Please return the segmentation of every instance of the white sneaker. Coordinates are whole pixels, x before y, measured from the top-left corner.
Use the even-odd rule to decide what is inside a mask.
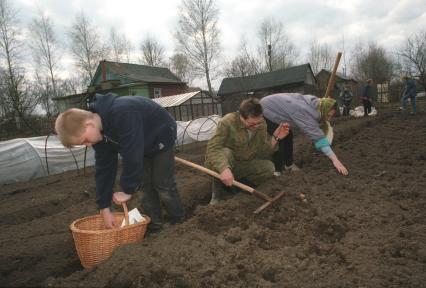
[[[285,170],[288,171],[292,172],[296,172],[300,171],[300,168],[293,163],[292,165],[288,166],[285,165]]]
[[[282,173],[278,171],[275,171],[273,174],[273,175],[278,177],[282,175]]]
[[[211,205],[216,205],[221,201],[217,198],[214,198],[212,197],[209,203]]]

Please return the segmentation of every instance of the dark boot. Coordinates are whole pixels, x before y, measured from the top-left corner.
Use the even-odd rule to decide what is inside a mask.
[[[222,201],[223,195],[223,187],[221,186],[224,186],[222,182],[219,180],[213,177],[212,179],[211,186],[211,192],[212,194],[211,199],[209,204],[213,205],[218,204],[221,199]]]

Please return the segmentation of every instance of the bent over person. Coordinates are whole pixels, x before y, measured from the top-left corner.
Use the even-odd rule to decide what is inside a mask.
[[[334,153],[326,136],[329,130],[327,123],[336,114],[337,105],[336,100],[329,98],[321,98],[311,95],[304,95],[297,93],[280,93],[267,96],[261,99],[261,103],[263,107],[269,133],[272,133],[280,123],[284,122],[289,123],[291,128],[288,134],[283,140],[279,142],[279,149],[274,155],[274,161],[276,172],[279,175],[283,170],[296,171],[300,170],[293,162],[293,135],[292,130],[295,128],[299,129],[311,138],[316,149],[320,151],[330,159],[337,171],[341,174],[348,175],[348,171]]]
[[[270,159],[277,143],[288,134],[289,129],[287,124],[283,124],[277,125],[272,137],[267,135],[266,124],[263,116],[262,107],[258,99],[254,98],[250,98],[245,100],[240,104],[239,111],[227,114],[219,121],[214,135],[207,143],[206,166],[220,174],[220,180],[226,187],[231,187],[233,180],[241,181],[247,184],[256,186],[266,179],[273,176],[274,170],[274,165]],[[211,204],[217,203],[220,195],[217,189],[220,184],[214,178],[212,188],[212,197]]]
[[[128,201],[140,186],[143,192],[142,199],[142,206],[146,214],[152,219],[147,231],[158,232],[163,225],[162,208],[163,203],[172,224],[183,221],[184,216],[180,196],[176,187],[174,172],[174,148],[176,136],[176,122],[166,110],[150,99],[140,96],[125,96],[119,97],[111,93],[104,95],[96,94],[94,100],[89,107],[89,111],[74,108],[61,113],[56,120],[55,129],[62,144],[67,147],[78,145],[92,146],[95,152],[95,160],[96,200],[106,227],[111,229],[121,224],[116,222],[110,209],[112,199],[117,205]],[[113,192],[118,165],[118,154],[122,159],[122,171],[120,179],[121,191]]]

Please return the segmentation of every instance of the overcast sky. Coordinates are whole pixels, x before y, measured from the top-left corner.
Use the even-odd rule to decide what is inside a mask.
[[[303,56],[312,40],[331,45],[339,51],[349,51],[356,42],[366,43],[373,41],[391,51],[400,46],[410,33],[426,30],[426,0],[389,0],[383,1],[365,0],[216,0],[219,11],[219,26],[221,33],[224,60],[231,60],[237,53],[241,38],[244,34],[248,42],[254,39],[261,22],[266,18],[272,17],[283,23],[287,34]],[[137,48],[143,38],[149,34],[154,35],[166,49],[168,57],[173,53],[174,41],[173,36],[178,18],[178,10],[181,0],[14,0],[13,5],[19,12],[20,18],[25,25],[37,14],[37,7],[46,12],[60,33],[70,28],[76,14],[83,10],[97,28],[107,37],[111,27],[115,27],[118,32],[123,33]]]

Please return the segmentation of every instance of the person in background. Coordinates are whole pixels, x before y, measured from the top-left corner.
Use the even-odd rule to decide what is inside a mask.
[[[55,124],[55,129],[60,140],[64,146],[85,145],[94,149],[95,153],[95,160],[96,200],[106,227],[111,228],[119,227],[121,223],[116,223],[110,208],[112,199],[117,205],[128,201],[140,186],[143,192],[142,199],[142,206],[146,214],[152,219],[147,231],[153,233],[160,231],[163,223],[162,210],[163,203],[172,224],[183,222],[184,214],[179,193],[176,187],[174,172],[174,148],[177,130],[176,122],[166,110],[153,101],[145,97],[133,96],[119,96],[109,93],[105,95],[96,94],[94,100],[89,107],[89,111],[74,108],[67,110],[59,115]],[[121,191],[113,192],[118,165],[118,154],[122,159],[122,171],[120,179]]]
[[[412,107],[411,115],[412,114],[416,114],[416,102],[417,90],[415,80],[410,78],[410,77],[406,75],[403,77],[404,85],[404,90],[402,100],[402,105],[399,109],[403,111],[406,110],[408,99],[410,99]]]
[[[341,163],[332,149],[330,142],[326,136],[329,132],[328,121],[335,115],[337,108],[336,100],[329,98],[321,98],[311,95],[304,95],[297,93],[280,93],[267,96],[260,100],[264,111],[264,116],[266,120],[268,132],[272,133],[280,123],[289,123],[291,128],[287,136],[279,141],[279,149],[273,156],[277,176],[284,170],[297,171],[300,169],[293,163],[293,136],[292,129],[298,128],[311,138],[316,149],[319,150],[329,158],[338,172],[344,175],[348,175],[348,171],[345,166]]]
[[[373,86],[372,88],[373,81],[372,79],[368,79],[366,82],[366,84],[363,88],[362,90],[361,97],[364,109],[364,115],[365,117],[369,115],[371,112],[373,97]]]
[[[227,187],[231,187],[234,180],[238,180],[246,184],[256,186],[273,175],[275,169],[271,157],[273,152],[276,148],[276,144],[288,134],[290,128],[285,124],[278,124],[269,137],[268,135],[261,105],[258,99],[254,98],[249,98],[241,102],[238,112],[229,113],[222,118],[218,124],[214,135],[208,142],[205,163],[206,167],[220,174],[220,181]],[[221,183],[214,178],[212,184],[212,195],[211,204],[216,204],[220,199],[220,193],[223,189],[219,190],[217,186]]]
[[[343,111],[342,115],[344,116],[348,116],[349,114],[351,104],[353,97],[353,95],[346,85],[344,85],[343,89],[340,94],[340,98],[342,102],[343,107]]]

